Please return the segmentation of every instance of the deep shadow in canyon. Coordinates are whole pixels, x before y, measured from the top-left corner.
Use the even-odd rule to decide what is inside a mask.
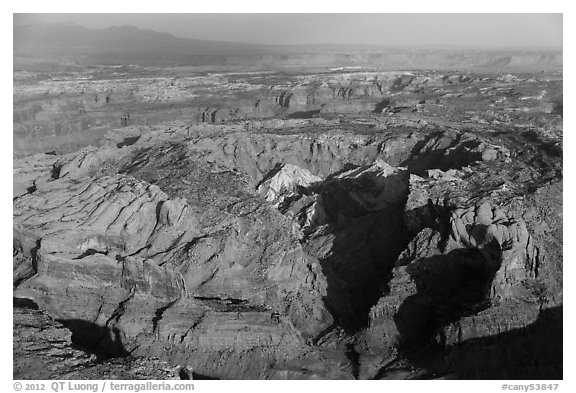
[[[443,348],[438,346],[429,346],[420,350],[404,351],[402,355],[412,364],[422,368],[427,371],[421,378],[425,379],[438,378],[476,380],[496,380],[500,379],[517,380],[563,380],[563,306],[558,306],[542,310],[535,322],[523,328],[513,329],[497,335],[466,340],[461,343],[447,346]],[[379,376],[385,375],[387,371],[383,370]]]
[[[110,328],[93,323],[85,320],[75,319],[60,319],[59,322],[72,332],[71,338],[73,346],[88,353],[96,355],[98,361],[103,361],[113,358],[121,358],[130,357],[130,352],[124,346],[120,330],[116,327]]]
[[[330,254],[320,262],[327,281],[327,293],[324,300],[336,323],[348,333],[352,335],[368,325],[368,312],[381,296],[389,292],[388,284],[395,261],[408,243],[410,239],[405,226],[403,206],[397,206],[364,216],[356,217],[339,216],[339,222],[330,225],[334,237]]]
[[[411,348],[433,345],[433,341],[439,334],[441,328],[488,307],[490,302],[490,290],[492,281],[502,262],[502,248],[494,238],[480,250],[474,249],[460,249],[454,250],[445,255],[439,255],[415,261],[407,265],[407,271],[417,288],[417,293],[407,298],[400,307],[394,318],[397,327],[400,334],[400,348],[409,352]],[[477,230],[481,232],[487,229],[479,224]]]
[[[537,320],[524,328],[514,329],[497,335],[466,340],[460,343],[447,345],[443,328],[464,318],[491,307],[490,290],[493,279],[502,262],[502,251],[508,247],[493,240],[480,249],[457,249],[446,254],[423,259],[408,265],[408,272],[416,284],[418,292],[404,300],[394,318],[400,336],[399,357],[426,371],[422,378],[475,379],[562,379],[562,306],[541,310]],[[480,235],[486,228],[477,227],[475,233]]]

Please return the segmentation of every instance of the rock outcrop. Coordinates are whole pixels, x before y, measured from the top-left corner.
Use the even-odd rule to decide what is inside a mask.
[[[166,362],[151,358],[103,358],[100,352],[91,352],[94,348],[87,349],[75,340],[75,334],[63,324],[49,317],[45,312],[38,310],[38,305],[28,299],[14,298],[13,305],[13,334],[14,356],[13,378],[17,380],[38,379],[82,380],[111,379],[121,379],[138,380],[154,378],[159,380],[168,379],[181,379],[181,370],[187,370],[186,366],[173,366]]]
[[[276,170],[269,174],[269,177],[264,180],[258,185],[257,192],[261,195],[268,201],[277,205],[282,202],[285,198],[295,194],[299,188],[306,188],[322,180],[320,177],[313,175],[308,171],[291,164],[280,164]]]
[[[518,222],[509,219],[501,210],[484,203],[480,206],[453,211],[448,218],[448,233],[437,236],[429,229],[422,230],[410,243],[400,259],[400,265],[394,268],[390,286],[390,295],[381,299],[371,312],[369,336],[386,341],[378,347],[387,348],[401,342],[413,344],[415,340],[431,340],[430,334],[438,334],[435,330],[451,323],[450,319],[457,318],[460,329],[464,329],[461,317],[467,313],[477,313],[478,307],[485,308],[490,304],[526,297],[524,284],[537,276],[539,252],[522,221]],[[473,329],[459,332],[458,341],[485,336],[487,332],[481,332],[475,337]],[[498,324],[494,324],[494,333],[498,333]],[[506,313],[500,323],[505,323]],[[528,319],[525,323],[534,322]]]
[[[470,370],[459,368],[458,361],[477,349],[477,341],[525,330],[536,337],[542,326],[555,326],[562,296],[561,256],[554,250],[561,238],[558,165],[554,157],[539,157],[537,148],[520,154],[514,148],[515,139],[503,140],[468,131],[443,130],[431,133],[417,130],[363,134],[342,131],[334,123],[299,119],[275,123],[187,126],[174,124],[164,129],[127,128],[106,135],[100,146],[62,156],[44,155],[18,161],[15,170],[13,283],[15,297],[35,302],[39,310],[33,314],[58,338],[66,327],[82,348],[96,348],[96,357],[131,359],[152,356],[209,377],[290,379],[414,377],[408,370],[416,367],[418,376],[470,376]],[[543,197],[556,202],[549,212],[537,208]],[[429,363],[418,348],[437,348]],[[395,83],[395,90],[415,81],[407,78]],[[65,375],[65,371],[49,366],[50,375]],[[93,361],[75,351],[70,357]]]

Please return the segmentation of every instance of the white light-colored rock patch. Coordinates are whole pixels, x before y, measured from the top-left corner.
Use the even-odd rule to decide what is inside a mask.
[[[266,200],[273,203],[277,206],[283,200],[285,196],[289,195],[297,191],[298,187],[308,187],[315,183],[322,181],[320,177],[314,175],[307,170],[291,164],[283,164],[280,169],[276,174],[259,185],[257,190],[260,195],[264,196]]]

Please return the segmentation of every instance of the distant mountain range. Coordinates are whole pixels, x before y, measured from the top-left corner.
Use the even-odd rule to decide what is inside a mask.
[[[384,69],[478,69],[489,71],[517,71],[562,70],[562,49],[508,49],[415,48],[339,45],[265,45],[180,38],[169,34],[127,26],[112,27],[103,29],[92,29],[73,24],[35,24],[14,27],[14,67],[38,63],[91,65],[96,64],[133,64],[147,66],[198,65],[276,67],[295,66],[360,66]]]
[[[102,29],[92,29],[73,24],[35,24],[37,25],[19,26],[14,26],[14,47],[15,53],[25,52],[32,49],[37,50],[64,50],[72,52],[117,52],[140,53],[181,54],[227,53],[248,50],[257,50],[260,46],[251,44],[227,42],[198,40],[175,37],[171,34],[141,29],[131,26],[118,26]]]

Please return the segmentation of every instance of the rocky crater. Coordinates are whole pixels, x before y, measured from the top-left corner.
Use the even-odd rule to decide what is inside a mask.
[[[286,119],[231,121],[225,124],[173,124],[154,127],[134,126],[108,131],[92,145],[64,155],[40,154],[14,159],[13,256],[15,378],[52,378],[103,377],[101,362],[112,365],[120,376],[170,378],[179,370],[193,370],[195,377],[238,379],[277,379],[562,378],[562,136],[552,124],[528,132],[521,127],[493,130],[487,125],[465,127],[433,122],[392,123],[392,117],[429,103],[381,97],[385,93],[457,84],[467,87],[482,79],[470,77],[434,78],[407,74],[388,78],[338,76],[319,84],[287,89],[257,105],[276,105],[286,112]],[[341,112],[340,103],[350,100],[366,105],[373,117],[349,118],[290,116],[304,111]],[[208,123],[218,114],[209,108],[203,114]],[[53,356],[66,358],[70,367],[51,360]],[[145,375],[153,367],[165,369],[165,373]],[[382,113],[392,116],[385,126],[381,122]],[[505,76],[500,83],[518,83]],[[29,340],[42,340],[41,349]]]

